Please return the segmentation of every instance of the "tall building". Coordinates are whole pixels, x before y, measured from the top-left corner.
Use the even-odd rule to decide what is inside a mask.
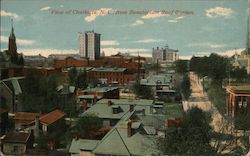
[[[154,47],[153,50],[152,55],[154,63],[155,62],[157,62],[157,60],[160,62],[172,63],[173,62],[177,60],[178,60],[178,53],[177,55],[178,50],[176,50],[170,49],[167,45],[165,48],[161,48],[157,47],[156,50]]]
[[[96,33],[92,30],[93,31],[81,32],[79,34],[79,40],[80,44],[79,51],[81,57],[84,57],[89,59],[90,60],[94,60],[99,58],[100,56],[100,34]]]

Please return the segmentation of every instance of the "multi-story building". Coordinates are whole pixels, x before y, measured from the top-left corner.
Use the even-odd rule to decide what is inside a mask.
[[[101,35],[92,31],[88,31],[83,33],[81,31],[79,34],[79,40],[80,44],[79,51],[81,57],[84,57],[89,59],[90,60],[94,60],[99,58],[100,56],[100,37]]]
[[[178,60],[178,53],[177,55],[178,50],[176,50],[170,49],[167,45],[165,48],[161,48],[157,47],[156,50],[154,47],[153,50],[152,54],[153,60],[154,62],[158,62],[156,61],[162,62],[171,63],[177,60]]]

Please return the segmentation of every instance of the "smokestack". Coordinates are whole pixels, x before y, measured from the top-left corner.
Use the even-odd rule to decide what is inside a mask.
[[[129,118],[127,125],[127,129],[128,137],[131,137],[132,135],[132,122]]]
[[[110,99],[108,102],[108,106],[112,106],[112,101]]]
[[[130,112],[134,111],[134,105],[129,105],[129,110]]]
[[[34,134],[36,140],[39,136],[39,116],[38,114],[35,118],[35,125]]]

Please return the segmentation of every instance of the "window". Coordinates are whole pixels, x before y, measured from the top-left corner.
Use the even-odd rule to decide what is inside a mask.
[[[13,152],[16,153],[18,152],[18,147],[19,146],[15,145],[13,147]]]

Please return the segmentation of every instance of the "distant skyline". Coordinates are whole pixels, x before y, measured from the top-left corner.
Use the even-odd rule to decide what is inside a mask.
[[[72,1],[62,0],[32,0],[1,0],[1,51],[7,49],[8,45],[8,39],[11,29],[11,17],[14,21],[14,26],[17,43],[18,52],[27,55],[35,55],[40,54],[46,56],[57,53],[61,54],[70,53],[78,53],[79,49],[78,32],[83,32],[93,30],[101,35],[101,52],[104,51],[106,56],[119,52],[126,53],[137,55],[138,51],[142,56],[151,56],[153,47],[163,47],[167,45],[172,49],[178,49],[182,58],[189,58],[193,55],[202,55],[217,52],[221,54],[232,54],[236,51],[240,52],[246,47],[247,37],[247,28],[248,8],[249,4],[247,0],[213,0],[206,1],[202,0],[184,1],[148,0],[107,0],[103,1],[99,0],[83,1],[76,0]]]

